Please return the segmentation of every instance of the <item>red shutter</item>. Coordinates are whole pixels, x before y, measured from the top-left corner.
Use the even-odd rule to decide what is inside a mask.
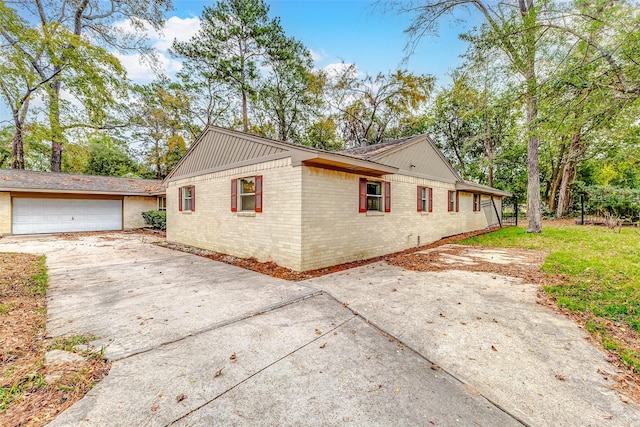
[[[178,190],[178,210],[181,211],[182,211],[182,198],[183,200],[182,193],[183,190],[181,186]]]
[[[447,208],[448,212],[451,212],[452,210],[451,202],[452,196],[452,191],[449,190],[448,192],[447,199]]]
[[[456,190],[455,195],[455,211],[458,212],[459,212],[459,194]]]
[[[391,192],[390,187],[391,189],[391,184],[390,182],[386,182],[384,183],[385,193],[385,212],[390,212],[391,210]]]
[[[364,178],[360,178],[359,185],[359,212],[366,212],[367,210],[367,180]]]
[[[423,187],[419,186],[417,186],[417,212],[422,212],[422,191]]]
[[[237,179],[232,179],[231,182],[231,211],[233,212],[237,212]]]
[[[263,198],[262,193],[263,195],[262,186],[262,176],[256,176],[255,179],[255,212],[262,212]]]
[[[191,211],[195,211],[195,186],[191,186]]]
[[[428,208],[428,212],[432,212],[433,203],[432,202],[432,197],[433,195],[432,188],[428,188],[428,204],[429,202]]]

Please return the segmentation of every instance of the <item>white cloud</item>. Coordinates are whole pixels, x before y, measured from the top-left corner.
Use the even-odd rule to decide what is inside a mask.
[[[188,41],[200,30],[200,20],[198,17],[188,18],[181,18],[174,16],[166,21],[161,35],[157,35],[154,47],[160,51],[167,51],[175,39],[179,41]]]
[[[123,66],[127,71],[127,77],[136,83],[143,84],[148,83],[156,78],[156,74],[148,60],[138,54],[125,55],[117,53],[113,54],[119,59]],[[157,67],[159,72],[168,76],[172,76],[182,68],[182,63],[174,59],[163,53],[159,53],[156,57],[157,61]]]
[[[188,18],[182,18],[174,16],[166,20],[163,28],[159,32],[148,26],[145,27],[145,33],[152,45],[156,50],[157,67],[159,71],[171,77],[182,68],[182,63],[169,55],[168,51],[174,40],[183,41],[187,41],[197,33],[200,28],[200,20],[198,17]],[[150,62],[137,53],[133,54],[125,54],[113,52],[127,71],[128,78],[137,83],[143,84],[151,82],[156,76]],[[135,32],[136,30],[129,19],[115,24],[115,27],[123,32]]]
[[[320,51],[322,52],[317,52],[312,49],[309,49],[310,54],[313,61],[316,62],[322,61],[324,59],[328,56],[324,50]]]
[[[353,64],[342,62],[338,62],[336,63],[331,63],[323,67],[323,71],[325,71],[329,77],[336,77],[341,74],[345,72],[348,68],[353,66],[353,72],[355,77],[361,74],[357,67]]]

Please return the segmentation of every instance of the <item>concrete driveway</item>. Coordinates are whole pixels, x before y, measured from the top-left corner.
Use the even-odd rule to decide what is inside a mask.
[[[0,241],[0,251],[46,253],[50,279],[48,332],[52,337],[71,334],[98,335],[108,357],[114,360],[110,374],[82,399],[54,420],[52,426],[82,425],[107,426],[170,425],[374,425],[507,426],[523,424],[519,412],[489,399],[476,386],[435,366],[425,354],[439,355],[431,351],[422,318],[405,322],[398,331],[418,351],[413,350],[366,321],[371,305],[364,297],[358,300],[352,286],[347,294],[336,291],[336,284],[354,281],[355,276],[334,275],[308,283],[287,282],[202,258],[152,245],[153,237],[124,233],[107,233],[72,237],[36,236],[5,238]],[[401,284],[405,276],[389,270],[381,277],[375,269],[369,279],[372,283],[396,275]],[[612,419],[598,418],[593,424],[612,424]],[[617,426],[622,419],[617,412],[612,412]],[[347,308],[341,303],[346,300],[353,302]],[[423,304],[408,299],[405,304]]]

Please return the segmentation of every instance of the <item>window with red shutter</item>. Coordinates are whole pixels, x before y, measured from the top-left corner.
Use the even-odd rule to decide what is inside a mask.
[[[455,195],[455,211],[458,212],[459,212],[459,194],[456,190]]]
[[[385,196],[384,194],[385,200],[385,212],[390,212],[391,210],[391,183],[389,182],[385,182]]]
[[[237,192],[238,180],[236,179],[232,179],[231,182],[231,212],[237,212],[237,204],[238,200],[237,199]]]
[[[182,187],[178,188],[178,210],[181,211],[182,211]]]
[[[263,199],[262,192],[262,181],[263,177],[261,176],[256,176],[255,179],[255,212],[262,212]]]
[[[195,211],[195,186],[191,186],[190,188],[191,194],[191,211]]]
[[[423,210],[424,191],[424,187],[418,186],[417,189],[417,212],[422,212]]]
[[[433,206],[433,202],[432,200],[433,196],[433,192],[432,188],[428,188],[428,203],[429,203],[428,207],[428,211],[431,212],[432,212]]]

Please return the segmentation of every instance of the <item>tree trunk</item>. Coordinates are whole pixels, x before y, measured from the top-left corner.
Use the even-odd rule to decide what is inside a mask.
[[[540,181],[539,172],[539,139],[537,133],[537,100],[535,94],[532,90],[536,90],[535,77],[528,77],[534,81],[529,83],[526,98],[526,112],[527,126],[529,131],[528,150],[528,176],[527,199],[527,215],[529,224],[527,230],[528,233],[542,233],[541,218]]]
[[[243,130],[246,134],[249,130],[248,118],[247,103],[247,96],[246,92],[243,88],[242,91],[242,114],[243,126]]]
[[[577,159],[581,152],[581,134],[579,130],[572,135],[571,144],[569,148],[569,152],[563,169],[562,178],[559,191],[558,199],[558,203],[556,211],[556,216],[559,218],[566,215],[571,204],[571,185],[576,175]]]
[[[24,150],[22,128],[17,126],[12,140],[12,150],[11,169],[25,169],[24,158]]]
[[[62,131],[60,121],[60,95],[61,83],[58,76],[52,80],[50,87],[50,91],[49,95],[50,99],[49,111],[50,135],[52,145],[51,156],[51,172],[61,172],[62,164],[63,140]]]

